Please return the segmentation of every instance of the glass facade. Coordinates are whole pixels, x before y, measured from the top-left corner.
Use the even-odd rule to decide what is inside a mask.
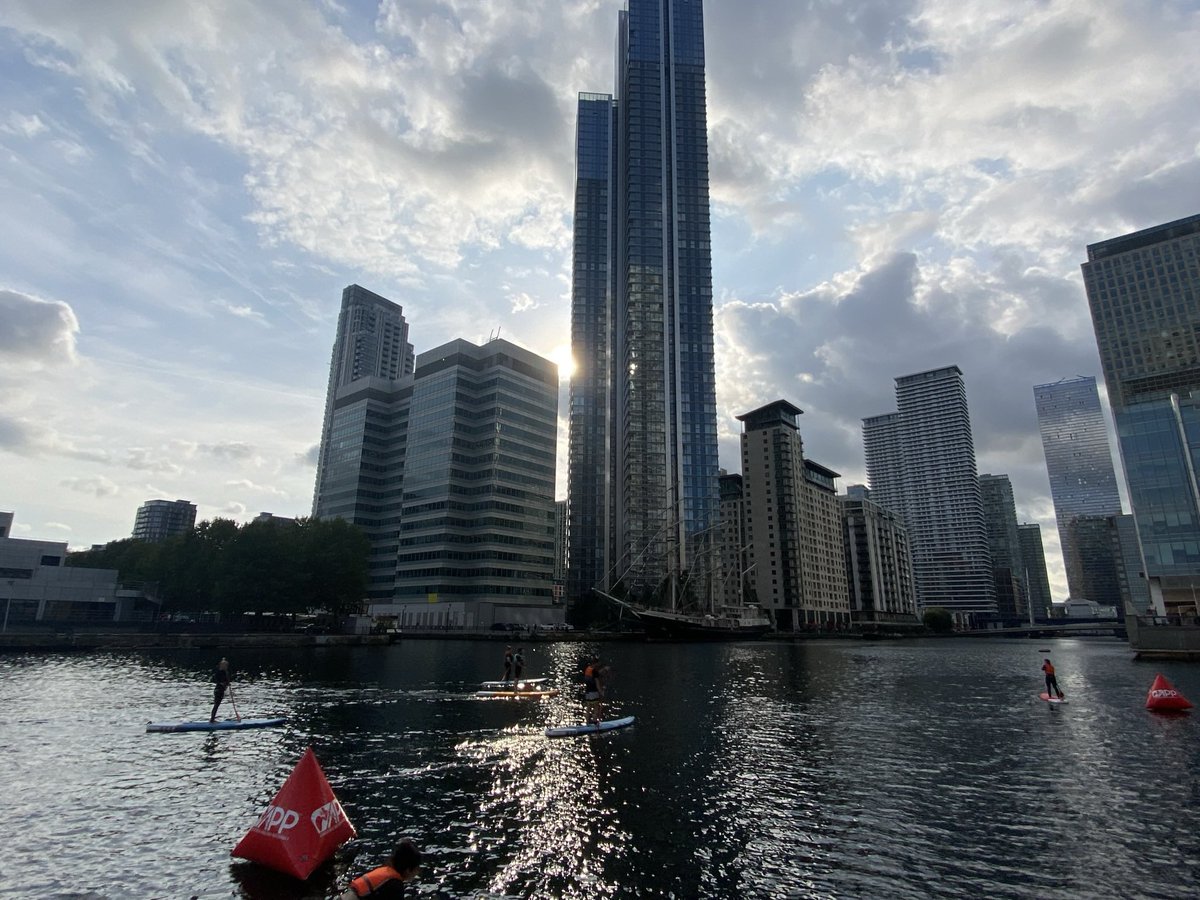
[[[588,201],[587,215],[577,217],[572,329],[577,365],[582,357],[591,366],[578,375],[579,391],[573,392],[572,421],[581,421],[579,443],[588,441],[586,403],[606,401],[607,434],[594,434],[595,450],[572,444],[581,465],[570,485],[572,529],[577,518],[590,517],[584,531],[570,535],[569,580],[575,597],[592,584],[622,581],[635,592],[653,589],[671,572],[686,569],[706,531],[719,523],[719,504],[703,23],[701,0],[631,0],[618,21],[616,96],[581,95],[577,144],[577,212],[582,198]],[[599,210],[607,211],[607,333],[597,334],[595,305],[602,279],[586,284],[578,266],[599,263],[592,254],[600,245]],[[587,454],[609,453],[608,466],[586,469],[581,462]],[[595,361],[607,362],[607,398],[595,386],[601,369]],[[608,156],[602,153],[606,101],[611,111]],[[594,482],[601,470],[610,481],[604,492]],[[608,515],[590,511],[601,496]],[[601,198],[600,165],[609,164]]]
[[[957,365],[896,378],[897,413],[864,419],[864,445],[872,499],[903,517],[909,533],[918,607],[942,607],[957,613],[997,613],[986,522],[980,491],[964,381]]]
[[[1200,581],[1200,497],[1196,475],[1200,442],[1200,230],[1200,215],[1190,217],[1088,246],[1083,275],[1144,562],[1144,571],[1158,597],[1158,611],[1174,602],[1166,595],[1176,591],[1179,603],[1195,605],[1194,592]]]
[[[1052,604],[1052,598],[1049,585],[1040,525],[1032,522],[1018,525],[1018,534],[1028,594],[1029,615],[1031,621],[1048,618]]]
[[[1009,476],[984,474],[979,476],[980,490],[987,527],[989,549],[992,559],[993,580],[996,588],[996,601],[999,614],[1006,618],[1019,618],[1026,613],[1026,589],[1013,490]]]
[[[1114,516],[1122,513],[1115,470],[1095,377],[1087,376],[1034,386],[1035,402],[1070,594],[1073,598],[1098,599],[1085,592],[1084,582],[1092,577],[1085,572],[1079,548],[1070,526],[1073,519],[1079,516]],[[1111,567],[1111,561],[1101,564],[1106,571]],[[1088,552],[1091,559],[1097,559],[1094,550]]]
[[[585,597],[594,586],[607,587],[606,576],[611,565],[612,541],[612,473],[611,368],[613,356],[612,276],[616,269],[610,263],[613,217],[611,184],[614,107],[610,94],[581,94],[578,103],[572,280],[571,343],[575,367],[569,386],[568,500],[568,567],[566,591],[569,598]]]

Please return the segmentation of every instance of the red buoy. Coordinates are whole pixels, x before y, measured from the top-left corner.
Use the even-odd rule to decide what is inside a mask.
[[[1192,708],[1193,704],[1174,688],[1164,676],[1158,673],[1147,696],[1146,707],[1151,710],[1158,711],[1184,711]]]
[[[304,880],[343,843],[357,835],[330,786],[311,748],[309,748],[266,810],[233,850],[231,855],[255,862]]]

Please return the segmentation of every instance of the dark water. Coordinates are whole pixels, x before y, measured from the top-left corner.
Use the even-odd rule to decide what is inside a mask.
[[[1200,702],[1200,665],[1132,662],[1124,644],[1085,641],[989,642],[540,645],[529,648],[529,675],[550,675],[565,691],[541,703],[471,700],[476,681],[500,677],[501,644],[409,641],[387,648],[247,652],[233,659],[241,714],[292,716],[285,730],[146,735],[145,721],[206,717],[212,653],[95,656],[0,656],[0,785],[4,786],[0,896],[328,898],[382,858],[397,835],[412,835],[428,854],[417,889],[429,897],[1013,897],[1194,897],[1200,877],[1200,712],[1168,719],[1143,709],[1146,692],[1158,670]],[[360,836],[304,885],[229,858],[229,853],[311,744]],[[569,687],[585,653],[598,648],[615,666],[613,713],[637,715],[634,728],[597,737],[550,741],[544,726],[580,720],[578,694]],[[1041,646],[1050,647],[1071,705],[1055,708],[1039,702]]]

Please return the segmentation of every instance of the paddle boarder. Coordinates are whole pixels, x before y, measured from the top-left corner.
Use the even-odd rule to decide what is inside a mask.
[[[512,680],[513,667],[514,663],[514,657],[511,646],[506,646],[504,657],[504,675],[502,680],[506,682]]]
[[[513,666],[514,680],[520,682],[523,672],[525,663],[522,646],[518,648],[513,658]]]
[[[1044,662],[1041,668],[1045,674],[1046,690],[1047,695],[1052,696],[1057,696],[1058,699],[1063,699],[1064,695],[1058,685],[1056,677],[1055,668],[1048,658],[1044,658]]]
[[[597,657],[583,669],[584,685],[584,698],[586,714],[586,721],[590,724],[597,724],[601,721],[607,669],[602,666],[600,661]]]
[[[218,709],[222,702],[230,683],[229,666],[228,660],[222,656],[215,670],[212,679],[215,685],[214,694],[214,703],[209,722],[215,724]]]
[[[341,900],[353,900],[364,897],[379,898],[387,900],[406,896],[405,884],[417,877],[421,860],[421,853],[410,839],[403,839],[398,844],[385,865],[376,868],[352,880],[350,888],[341,895]]]

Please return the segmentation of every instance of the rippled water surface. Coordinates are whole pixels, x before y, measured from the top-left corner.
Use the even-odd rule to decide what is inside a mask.
[[[1133,662],[1126,646],[1111,642],[943,641],[901,643],[561,644],[527,646],[528,674],[551,676],[563,693],[544,702],[480,701],[470,696],[479,681],[500,677],[503,646],[489,642],[407,640],[390,647],[243,652],[232,659],[243,716],[289,715],[283,730],[146,735],[145,722],[207,716],[213,653],[0,657],[0,783],[5,788],[0,897],[334,897],[352,875],[381,861],[396,835],[412,835],[428,854],[417,888],[423,895],[461,897],[1012,897],[1194,897],[1200,878],[1200,715],[1161,717],[1142,708],[1153,675],[1160,671],[1200,702],[1200,665]],[[359,835],[305,885],[230,858],[229,853],[311,744]],[[593,649],[615,666],[612,713],[637,715],[635,727],[601,736],[551,741],[544,727],[581,720],[576,672]],[[1071,705],[1053,708],[1039,701],[1041,646],[1049,647]]]

